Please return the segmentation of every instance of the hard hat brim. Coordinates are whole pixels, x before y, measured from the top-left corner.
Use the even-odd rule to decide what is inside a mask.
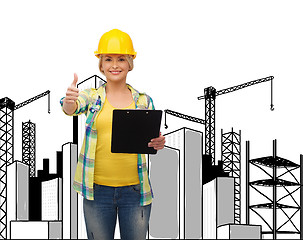
[[[116,54],[129,55],[133,57],[133,59],[135,59],[137,54],[135,51],[133,54],[124,53],[126,54],[120,53],[101,53],[97,51],[94,52],[94,53],[97,58],[100,58],[100,55],[103,54]]]

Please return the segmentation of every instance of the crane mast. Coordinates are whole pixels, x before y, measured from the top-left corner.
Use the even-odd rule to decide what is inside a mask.
[[[17,105],[14,104],[16,103],[7,97],[0,99],[0,239],[7,239],[7,166],[14,161],[14,111],[44,96],[48,95],[48,113],[50,113],[50,91],[46,91]]]

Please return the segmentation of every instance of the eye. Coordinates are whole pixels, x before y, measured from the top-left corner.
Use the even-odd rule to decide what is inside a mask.
[[[119,61],[125,61],[127,59],[123,58],[120,58]]]
[[[110,58],[106,58],[105,61],[111,61],[111,59]]]

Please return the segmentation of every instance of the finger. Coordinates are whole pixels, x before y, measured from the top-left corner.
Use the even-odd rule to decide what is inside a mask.
[[[149,142],[148,145],[149,147],[153,147],[164,146],[165,142],[165,140],[161,141],[157,141]]]
[[[75,100],[67,100],[66,98],[65,103],[70,104],[74,104],[75,102]]]
[[[67,88],[67,92],[78,93],[79,93],[79,89],[75,87],[70,86],[70,87]]]
[[[66,98],[68,100],[72,100],[76,101],[78,98],[78,96],[70,95],[66,95],[65,99]]]
[[[164,136],[160,136],[160,137],[152,139],[151,138],[151,142],[161,142],[165,140],[165,137]]]
[[[156,150],[160,150],[164,148],[164,144],[163,146],[160,146],[152,147]]]
[[[76,86],[78,80],[78,77],[76,73],[74,73],[74,81],[73,81],[71,86],[73,87],[77,87]]]

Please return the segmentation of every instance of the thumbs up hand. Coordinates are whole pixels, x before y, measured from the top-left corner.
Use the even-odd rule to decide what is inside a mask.
[[[74,73],[74,80],[70,86],[68,88],[66,94],[65,103],[72,104],[74,104],[76,101],[79,95],[79,90],[76,86],[78,79],[78,77],[76,73]]]
[[[66,96],[63,103],[63,109],[66,113],[70,115],[74,113],[77,108],[77,104],[76,101],[78,98],[79,94],[79,90],[76,86],[78,79],[78,77],[76,73],[74,73],[74,79],[72,83],[68,88],[66,94]]]

